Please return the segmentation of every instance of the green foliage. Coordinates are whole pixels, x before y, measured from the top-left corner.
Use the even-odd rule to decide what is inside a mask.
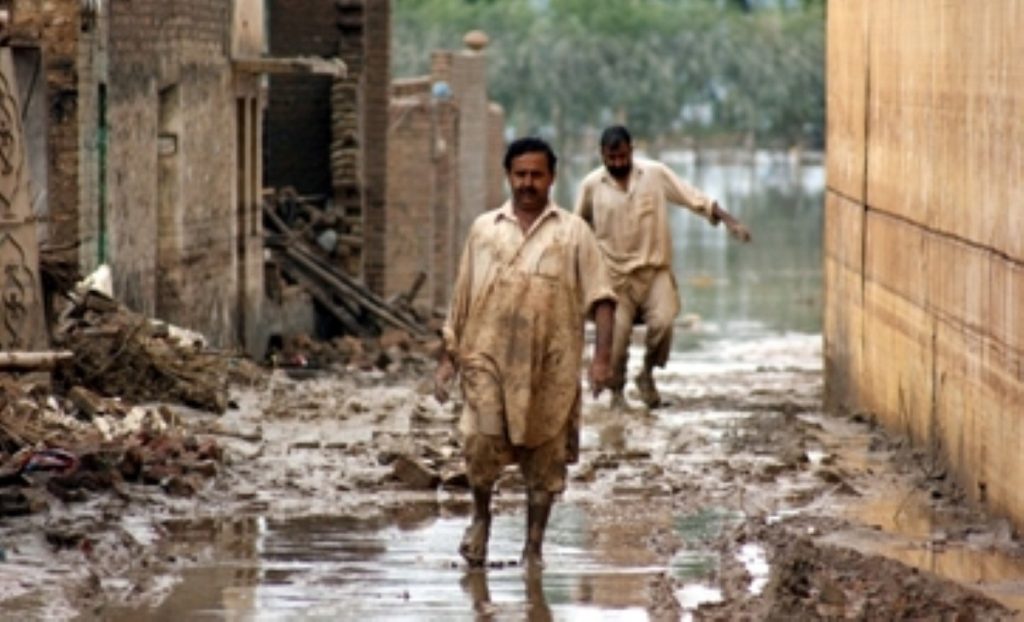
[[[427,73],[430,50],[459,48],[464,32],[478,27],[489,34],[489,91],[504,106],[517,133],[540,132],[564,144],[615,120],[625,122],[639,138],[671,140],[673,136],[738,137],[776,146],[804,145],[821,146],[824,120],[824,1],[813,0],[394,0],[393,69],[396,76]]]

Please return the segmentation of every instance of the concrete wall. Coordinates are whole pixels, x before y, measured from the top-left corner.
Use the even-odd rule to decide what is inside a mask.
[[[828,181],[825,234],[826,315],[825,320],[826,393],[828,405],[875,412],[885,424],[944,456],[969,495],[1024,527],[1024,409],[1024,83],[1024,42],[1018,34],[1024,27],[1024,4],[1016,0],[954,0],[940,3],[929,0],[833,0],[828,7]]]
[[[142,0],[109,4],[109,59],[108,116],[110,125],[107,223],[109,251],[116,295],[132,308],[202,331],[218,345],[238,344],[238,224],[236,210],[236,105],[234,77],[228,53],[235,4],[228,0]]]

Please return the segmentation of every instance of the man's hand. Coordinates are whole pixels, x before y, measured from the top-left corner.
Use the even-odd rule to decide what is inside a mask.
[[[719,223],[724,222],[728,232],[734,238],[741,242],[749,242],[752,238],[751,234],[745,226],[715,201],[712,205],[712,209],[709,221],[712,226],[717,226]]]
[[[612,370],[609,362],[600,358],[595,358],[592,362],[589,369],[588,377],[593,397],[598,397],[601,392],[608,387],[612,377]]]
[[[733,238],[741,242],[751,242],[752,237],[748,229],[741,223],[737,220],[731,219],[726,222],[726,226],[729,233]]]
[[[443,354],[440,359],[434,375],[434,395],[436,400],[440,403],[446,403],[449,398],[449,388],[456,373],[454,363],[449,355]]]

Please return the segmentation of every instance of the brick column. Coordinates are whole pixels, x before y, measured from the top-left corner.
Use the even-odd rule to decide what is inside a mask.
[[[363,277],[369,288],[378,293],[385,292],[385,257],[387,220],[386,215],[387,173],[388,109],[390,74],[390,0],[377,0],[366,3],[364,19],[365,62],[363,70],[363,95],[361,105],[362,126],[363,238]]]

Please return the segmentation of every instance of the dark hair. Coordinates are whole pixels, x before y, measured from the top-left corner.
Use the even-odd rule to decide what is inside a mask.
[[[631,136],[627,129],[621,125],[614,125],[606,128],[602,133],[600,139],[600,145],[602,149],[613,147],[623,144],[631,147]]]
[[[507,173],[511,171],[511,165],[513,160],[518,157],[527,153],[533,153],[537,152],[544,153],[547,157],[550,172],[553,174],[556,172],[557,158],[549,144],[542,139],[535,137],[526,137],[517,139],[510,144],[507,149],[504,158],[504,167]]]

